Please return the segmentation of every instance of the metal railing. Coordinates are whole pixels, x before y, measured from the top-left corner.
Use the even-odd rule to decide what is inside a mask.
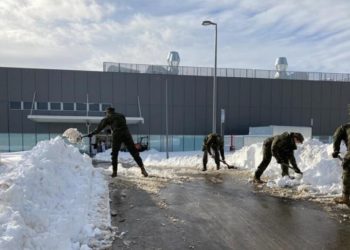
[[[276,70],[245,69],[225,68],[217,68],[217,77],[229,77],[252,78],[279,79],[301,80],[320,81],[333,81],[350,82],[350,73],[334,73],[312,72],[290,71],[284,72],[280,76]],[[103,65],[103,71],[106,72],[138,73],[145,74],[170,74],[194,76],[214,76],[214,68],[210,67],[201,67],[179,66],[170,70],[168,65],[157,65],[135,64],[122,63],[104,62]]]

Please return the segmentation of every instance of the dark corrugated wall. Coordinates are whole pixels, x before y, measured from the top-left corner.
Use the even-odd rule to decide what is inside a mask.
[[[139,134],[165,134],[165,81],[168,80],[169,110],[169,133],[183,135],[204,135],[211,131],[212,122],[212,77],[144,74],[57,70],[6,68],[0,68],[0,133],[8,132],[15,133],[59,133],[72,126],[85,130],[85,126],[68,124],[35,124],[27,119],[28,110],[8,110],[8,101],[32,101],[33,93],[36,92],[36,101],[43,102],[86,102],[86,95],[89,94],[89,102],[96,103],[113,103],[117,110],[128,116],[138,116],[137,98],[139,95],[142,111],[142,115],[145,119],[145,124],[131,126],[132,132]],[[218,78],[217,82],[218,90],[218,107],[217,128],[220,129],[220,109],[224,108],[226,112],[225,134],[247,134],[249,126],[283,125],[300,126],[309,126],[313,117],[313,135],[331,135],[337,126],[348,121],[348,112],[347,108],[350,90],[350,83],[342,82],[327,82],[292,80],[261,79],[243,78]],[[35,111],[35,114],[41,114],[84,115],[84,112],[62,111]],[[102,115],[91,111],[90,115]]]

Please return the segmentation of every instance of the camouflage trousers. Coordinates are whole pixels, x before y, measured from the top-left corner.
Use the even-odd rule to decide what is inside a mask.
[[[219,152],[217,148],[212,148],[206,149],[205,147],[203,154],[203,160],[202,158],[203,165],[203,169],[207,169],[208,155],[208,151],[209,149],[213,156],[215,157],[213,157],[217,166],[218,170],[220,167],[220,157]]]
[[[350,195],[350,151],[348,151],[344,157],[343,164],[343,173],[342,177],[343,185],[343,194],[348,195]]]
[[[255,178],[259,179],[270,163],[272,158],[272,151],[271,153],[272,141],[270,140],[266,140],[263,145],[263,157],[262,161],[257,168],[257,169],[255,172]],[[289,158],[287,157],[285,157],[280,160],[281,161],[280,164],[282,172],[282,176],[288,176],[289,174]]]
[[[129,152],[132,156],[137,164],[141,169],[143,166],[143,162],[136,148],[132,137],[128,130],[123,133],[121,133],[114,135],[113,133],[112,149],[111,156],[112,160],[113,172],[117,172],[118,166],[118,157],[119,151],[121,147],[121,144],[124,143]]]

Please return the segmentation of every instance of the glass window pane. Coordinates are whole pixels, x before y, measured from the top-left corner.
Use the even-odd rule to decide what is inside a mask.
[[[63,134],[54,133],[50,133],[49,135],[50,139],[55,138],[58,136],[62,135]]]
[[[96,104],[92,103],[94,104],[89,104],[89,111],[99,111],[99,104]]]
[[[15,109],[20,110],[21,108],[21,102],[15,101],[11,101],[10,104],[10,109]]]
[[[61,103],[57,102],[51,102],[50,105],[50,109],[53,110],[61,110]]]
[[[190,135],[192,136],[184,136],[184,151],[193,151],[194,149],[194,136]]]
[[[20,133],[10,133],[10,151],[21,151],[23,150],[22,143],[22,134]]]
[[[79,111],[86,111],[87,109],[87,104],[83,103],[76,103],[76,110]]]
[[[37,143],[41,141],[48,140],[49,140],[50,136],[49,138],[49,134],[37,134]]]
[[[74,104],[72,103],[63,103],[63,110],[72,111],[74,111]]]
[[[112,104],[107,103],[103,103],[102,105],[101,103],[101,111],[105,111],[108,107],[112,107]]]
[[[23,146],[24,150],[29,150],[33,148],[36,144],[36,138],[35,134],[28,133],[24,133],[26,134],[23,134]]]
[[[161,146],[160,135],[150,135],[149,147],[152,149],[156,149],[155,150],[159,151],[161,150]]]
[[[196,150],[200,150],[202,149],[203,141],[205,136],[195,136],[195,150],[198,151]]]
[[[183,136],[172,136],[172,151],[183,151]]]
[[[48,108],[48,103],[44,102],[37,102],[37,110],[47,110]]]
[[[33,105],[32,102],[23,102],[23,109],[30,110],[31,110]]]
[[[161,137],[161,142],[160,151],[165,152],[166,152],[166,137],[167,136],[163,135]],[[170,134],[168,137],[168,151],[171,152],[173,151],[173,146],[172,137]]]
[[[8,152],[9,150],[9,137],[7,133],[0,133],[0,152]]]

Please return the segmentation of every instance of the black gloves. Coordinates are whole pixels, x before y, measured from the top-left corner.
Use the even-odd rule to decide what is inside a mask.
[[[337,158],[339,156],[339,152],[336,151],[332,153],[332,157],[335,158]]]

